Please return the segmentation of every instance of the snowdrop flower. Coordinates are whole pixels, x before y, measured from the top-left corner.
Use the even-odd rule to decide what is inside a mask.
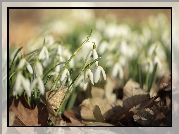
[[[161,61],[157,55],[154,57],[154,63],[157,63],[160,70],[162,68],[162,64]]]
[[[26,60],[23,58],[22,58],[19,63],[17,68],[20,69],[22,69],[25,64]]]
[[[25,59],[26,58],[22,58],[19,63],[17,68],[20,69],[22,69],[25,64],[26,64],[27,69],[29,72],[29,73],[33,74],[33,70],[31,66]]]
[[[112,77],[114,78],[119,74],[120,79],[122,79],[124,77],[124,73],[121,65],[117,62],[117,64],[116,62],[112,70]]]
[[[43,68],[40,62],[37,60],[35,64],[35,71],[37,76],[42,76],[43,74]]]
[[[100,51],[97,51],[101,54],[103,54],[107,48],[107,46],[109,46],[108,42],[106,41],[104,41],[99,45],[98,50]]]
[[[93,73],[92,72],[89,68],[85,71],[84,78],[84,82],[87,83],[90,79],[91,81],[91,82],[94,86],[93,77]]]
[[[96,51],[96,45],[94,43],[93,47],[93,50],[90,51],[87,56],[85,60],[86,63],[91,57],[92,55],[93,59],[94,60],[98,58],[98,55]],[[96,68],[98,65],[98,61],[95,62]]]
[[[105,81],[106,79],[106,75],[104,70],[101,66],[97,66],[94,72],[94,82],[97,83],[100,77],[100,73],[102,72],[102,74]]]
[[[19,71],[17,75],[16,81],[14,85],[13,92],[13,94],[14,96],[21,93],[23,89],[24,88],[28,96],[30,97],[31,93],[30,87],[30,83],[28,79],[24,78],[24,76],[22,75],[20,71]]]
[[[54,39],[52,35],[46,35],[45,38],[46,44],[51,47],[54,43]]]
[[[33,70],[31,66],[28,62],[26,62],[26,66],[28,70],[31,74],[33,74]]]
[[[85,91],[87,87],[88,83],[85,83],[83,78],[85,77],[83,77],[84,75],[83,73],[78,79],[75,85],[76,88],[78,85]]]
[[[44,92],[44,88],[45,90],[43,82],[40,76],[37,76],[32,83],[31,88],[31,92],[36,86],[37,85],[39,86],[37,88],[41,91],[39,92],[43,95],[45,91]]]
[[[60,81],[64,81],[65,79],[66,77],[67,79],[70,74],[68,70],[68,69],[65,68],[65,69],[62,74],[61,77]]]
[[[39,60],[42,60],[47,59],[48,61],[49,57],[49,54],[47,49],[45,45],[44,45],[39,55]]]
[[[94,43],[93,47],[93,51],[92,49],[93,53],[93,60],[94,60],[98,58],[98,55],[96,51],[96,45]],[[98,61],[95,62],[96,66],[98,66]]]

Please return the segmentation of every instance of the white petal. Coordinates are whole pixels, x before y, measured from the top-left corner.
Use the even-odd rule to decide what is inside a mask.
[[[26,66],[28,70],[31,74],[33,74],[33,70],[31,66],[28,62],[26,62]]]
[[[99,67],[102,72],[102,74],[105,81],[106,79],[106,75],[104,70],[100,65]]]
[[[83,87],[84,91],[85,91],[88,85],[88,83],[84,83]]]
[[[66,77],[70,74],[69,73],[68,69],[65,69],[63,72],[60,80],[63,81],[65,78]]]
[[[82,74],[78,79],[76,83],[75,82],[75,87],[76,87],[81,84],[79,83],[82,83],[83,77],[83,76]]]
[[[60,72],[60,65],[59,65],[55,67],[55,71],[58,72]]]
[[[100,71],[101,71],[99,67],[99,65],[96,69],[94,75],[95,73],[94,78],[94,82],[97,83],[100,77]]]
[[[116,63],[113,68],[112,72],[112,76],[114,79],[117,75],[118,71],[118,66],[120,66]]]
[[[85,78],[84,81],[86,84],[89,79],[90,79],[92,84],[94,85],[93,78],[93,74],[90,69],[87,69],[85,74]]]
[[[35,67],[35,69],[37,76],[42,76],[43,74],[43,68],[40,62],[38,61],[37,60]]]
[[[48,51],[46,47],[44,47],[44,52],[46,60],[47,59],[49,59],[49,55]]]
[[[30,82],[28,79],[23,79],[23,83],[22,84],[28,96],[30,97],[31,95]]]
[[[62,55],[62,48],[59,44],[57,53],[60,55]]]
[[[65,77],[61,83],[61,86],[64,86],[67,80],[67,77]]]
[[[31,92],[33,89],[36,85],[38,81],[36,77],[36,80],[35,78],[31,85]]]
[[[21,87],[22,81],[22,77],[23,77],[21,73],[19,72],[18,72],[14,86],[13,91],[13,95],[19,94],[22,90],[22,85]]]
[[[22,59],[21,59],[18,65],[18,69],[24,68],[23,67],[25,64],[26,60],[24,58]]]
[[[70,68],[73,68],[74,66],[74,59],[72,59],[69,64]],[[70,57],[69,58],[70,60]]]
[[[44,85],[42,79],[39,77],[37,77],[38,81],[38,88],[43,96],[44,93]]]
[[[90,51],[87,56],[85,60],[86,63],[89,58],[90,60],[91,54],[92,56],[92,51]]]
[[[44,45],[39,55],[39,60],[44,60],[45,58],[45,48]]]
[[[93,78],[93,74],[90,70],[89,76],[92,84],[94,85]]]
[[[94,60],[98,58],[98,53],[97,55],[96,49],[93,49],[93,58]],[[95,63],[98,67],[98,61],[97,61]]]
[[[104,53],[108,45],[107,41],[103,41],[100,45],[98,50],[100,51],[97,51],[101,54]]]
[[[119,69],[118,67],[119,71],[120,79],[123,79],[124,75],[123,69],[122,66],[119,65]]]

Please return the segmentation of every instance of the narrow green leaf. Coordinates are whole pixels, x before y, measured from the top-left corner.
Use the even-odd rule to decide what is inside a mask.
[[[23,47],[20,47],[16,52],[14,56],[10,66],[9,71],[11,71],[12,66],[14,63],[14,61],[18,54],[21,50]]]
[[[138,68],[138,72],[139,78],[140,88],[143,89],[143,83],[142,74],[141,67],[138,62],[137,66]]]
[[[148,87],[147,92],[149,92],[152,86],[156,72],[157,68],[157,63],[156,63],[152,72],[149,78]]]

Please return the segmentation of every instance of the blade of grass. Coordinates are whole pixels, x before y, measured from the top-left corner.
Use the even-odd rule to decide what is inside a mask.
[[[9,71],[11,71],[11,69],[16,57],[17,57],[18,53],[20,52],[23,47],[20,47],[16,52],[14,56],[10,66]]]
[[[150,90],[152,86],[156,72],[157,68],[157,63],[156,63],[152,72],[149,78],[148,87],[147,92],[150,92]]]
[[[141,67],[138,62],[137,66],[138,68],[138,72],[139,78],[140,88],[143,89],[143,83],[142,74]]]

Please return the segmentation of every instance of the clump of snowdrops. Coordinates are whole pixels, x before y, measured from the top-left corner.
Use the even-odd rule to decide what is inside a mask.
[[[86,40],[82,42],[80,46],[72,53],[64,46],[59,42],[55,42],[55,41],[44,38],[44,40],[41,44],[41,47],[32,51],[33,52],[25,53],[22,51],[22,47],[18,49],[12,57],[10,61],[9,74],[9,85],[10,93],[9,97],[13,96],[18,98],[23,94],[25,96],[29,105],[34,106],[40,101],[40,98],[44,96],[47,91],[58,90],[63,86],[67,87],[67,90],[62,102],[63,104],[66,100],[68,95],[76,89],[76,87],[80,85],[82,90],[86,89],[89,82],[93,84],[98,82],[101,78],[100,79],[101,73],[105,81],[106,79],[106,74],[100,62],[100,58],[96,50],[96,46],[95,42],[90,42],[90,37],[92,33],[92,29],[90,33],[87,37]],[[80,63],[78,64],[82,65],[78,70],[73,73],[75,69],[74,63],[74,58],[82,47],[84,47],[84,43],[90,43],[91,47],[88,51],[82,64]],[[61,106],[57,111],[57,114],[61,110]]]

